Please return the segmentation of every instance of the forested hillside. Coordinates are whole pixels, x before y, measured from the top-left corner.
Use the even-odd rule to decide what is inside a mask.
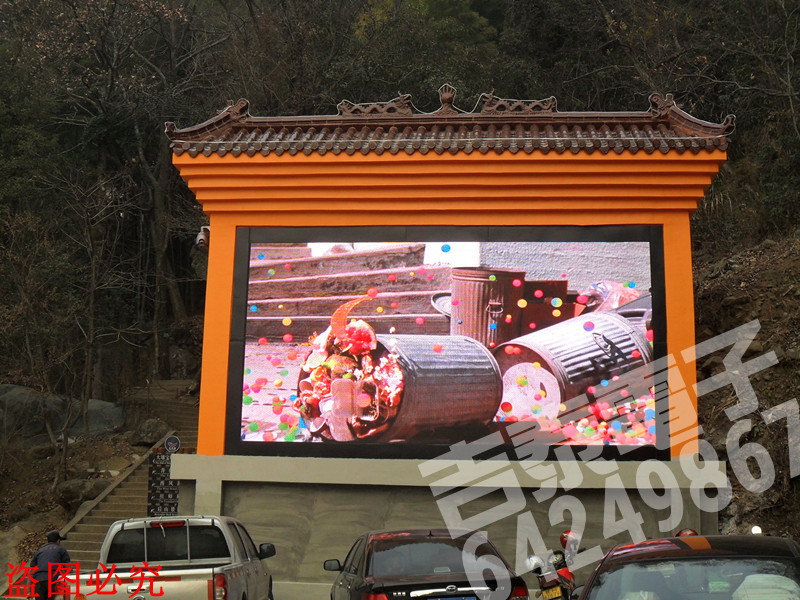
[[[331,114],[343,98],[355,102],[385,101],[407,92],[419,112],[438,108],[437,89],[446,82],[457,88],[456,105],[469,112],[484,91],[504,98],[537,99],[555,96],[561,111],[646,110],[651,92],[672,93],[681,107],[692,115],[719,124],[729,113],[737,116],[727,162],[693,218],[693,237],[698,264],[698,331],[708,337],[741,324],[740,319],[763,318],[765,329],[797,308],[798,270],[781,271],[788,291],[779,310],[765,302],[740,314],[716,305],[740,282],[726,279],[739,263],[769,238],[773,254],[759,263],[756,273],[779,267],[792,255],[776,253],[800,226],[800,5],[796,1],[688,0],[395,0],[0,0],[0,383],[16,383],[86,401],[92,396],[115,400],[125,387],[170,373],[175,341],[191,339],[202,313],[202,275],[192,242],[205,217],[173,167],[163,123],[173,120],[180,128],[202,122],[231,101],[246,97],[255,115]],[[761,281],[756,277],[740,289],[743,305]],[[784,351],[795,347],[797,329],[785,332]]]

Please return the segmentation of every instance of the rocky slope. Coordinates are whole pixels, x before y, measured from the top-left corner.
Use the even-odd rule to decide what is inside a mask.
[[[762,492],[754,493],[745,489],[729,465],[729,475],[733,484],[733,500],[720,516],[720,527],[723,532],[749,532],[751,526],[757,524],[768,534],[800,537],[800,525],[793,517],[798,508],[798,478],[791,479],[786,418],[770,424],[764,422],[763,411],[798,397],[800,386],[800,251],[800,232],[779,241],[767,240],[758,246],[719,260],[711,260],[703,255],[695,255],[694,277],[695,281],[696,338],[699,342],[757,320],[761,328],[744,358],[744,362],[770,352],[775,352],[778,363],[750,377],[758,400],[759,410],[742,418],[752,420],[752,429],[738,440],[740,446],[754,441],[764,447],[774,468],[774,482]],[[733,424],[723,410],[738,401],[731,385],[699,398],[699,417],[706,436],[722,457],[726,457],[726,443]],[[723,370],[721,362],[728,350],[698,360],[698,380]],[[768,467],[763,474],[752,457],[747,463],[753,478],[769,477]],[[796,445],[800,442],[800,431],[795,431]],[[759,488],[755,481],[747,486],[752,490]],[[800,475],[800,464],[794,467]]]

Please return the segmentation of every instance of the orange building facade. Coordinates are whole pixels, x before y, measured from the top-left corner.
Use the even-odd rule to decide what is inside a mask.
[[[653,359],[677,357],[668,369],[668,393],[661,398],[667,417],[652,436],[660,436],[659,452],[631,456],[621,466],[620,486],[636,491],[638,465],[649,457],[677,466],[683,454],[697,448],[695,370],[691,349],[695,345],[690,227],[690,217],[725,159],[732,118],[721,124],[706,123],[683,112],[670,97],[652,96],[646,112],[557,112],[554,99],[525,102],[484,96],[478,112],[462,112],[453,105],[454,89],[442,86],[440,109],[430,114],[414,114],[408,97],[372,104],[341,103],[335,116],[251,117],[245,100],[231,105],[205,123],[180,130],[168,123],[174,163],[210,219],[210,239],[199,424],[198,454],[174,456],[173,476],[193,490],[183,505],[192,512],[246,511],[233,497],[277,497],[294,489],[301,495],[322,487],[325,500],[363,514],[367,504],[386,501],[391,489],[410,490],[404,502],[429,519],[440,518],[422,466],[457,440],[451,437],[421,453],[382,453],[380,443],[368,451],[328,453],[338,442],[306,445],[313,450],[292,452],[264,432],[264,452],[243,450],[236,421],[243,375],[231,373],[246,342],[241,340],[242,312],[256,304],[241,295],[242,232],[257,231],[260,240],[277,230],[291,233],[283,239],[296,245],[321,227],[330,235],[322,241],[352,241],[353,232],[372,232],[371,241],[404,242],[390,238],[400,231],[442,242],[436,228],[450,235],[464,228],[470,242],[495,242],[508,230],[515,244],[550,230],[567,232],[557,240],[574,249],[573,232],[584,242],[602,244],[619,231],[645,232],[644,237],[629,238],[649,247],[656,335],[650,338]],[[319,583],[325,579],[313,571],[314,557],[303,554],[298,567],[285,566],[284,579]],[[713,529],[704,512],[687,509],[681,524]],[[586,489],[608,489],[591,469],[582,464]],[[391,516],[369,520],[370,528],[406,521]],[[614,446],[612,419],[595,433],[606,432],[605,447]],[[687,478],[673,465],[677,485],[687,498]],[[291,402],[298,392],[293,380],[284,386]],[[538,489],[543,482],[519,480],[523,489]],[[585,306],[575,309],[588,331]],[[301,412],[309,428],[314,414]],[[497,535],[513,540],[509,527]],[[273,525],[255,524],[271,533]],[[600,540],[600,530],[586,534]],[[585,506],[601,501],[586,497]],[[343,238],[329,236],[339,228]]]

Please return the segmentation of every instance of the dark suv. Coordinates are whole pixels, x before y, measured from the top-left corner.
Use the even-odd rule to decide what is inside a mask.
[[[325,570],[339,572],[331,590],[331,600],[481,600],[488,598],[495,600],[529,600],[528,590],[523,580],[512,572],[510,567],[494,545],[479,532],[456,532],[454,537],[448,529],[426,529],[368,532],[361,535],[353,545],[342,565],[336,558],[324,562]]]
[[[583,600],[800,600],[800,546],[793,540],[779,537],[734,535],[730,536],[690,536],[651,540],[635,544],[619,545],[609,551],[594,570],[580,596]]]

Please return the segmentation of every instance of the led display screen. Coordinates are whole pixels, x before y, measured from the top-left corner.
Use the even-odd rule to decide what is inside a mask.
[[[237,236],[226,424],[226,453],[332,457],[425,458],[436,456],[457,442],[478,440],[499,431],[511,448],[518,433],[547,452],[559,446],[596,447],[606,454],[636,457],[660,456],[667,438],[666,393],[660,393],[647,370],[655,359],[666,356],[662,235],[658,226],[540,227],[504,227],[239,228]]]

